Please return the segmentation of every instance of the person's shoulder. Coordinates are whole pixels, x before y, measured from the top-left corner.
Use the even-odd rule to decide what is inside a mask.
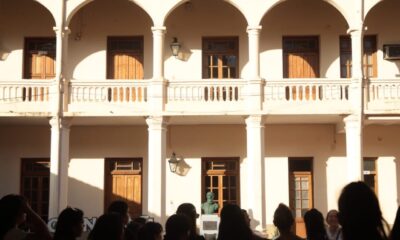
[[[27,239],[29,235],[28,233],[16,228],[12,228],[14,229],[10,229],[5,235],[3,239],[4,240],[22,240]]]

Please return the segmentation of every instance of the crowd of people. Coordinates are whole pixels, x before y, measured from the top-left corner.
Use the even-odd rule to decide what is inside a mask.
[[[304,218],[307,240],[400,240],[400,207],[397,213],[395,221],[391,230],[383,218],[376,195],[364,182],[354,182],[349,184],[343,189],[338,202],[338,210],[329,211],[325,219],[322,213],[314,208],[309,210],[304,214]],[[113,201],[105,213],[99,217],[89,235],[87,240],[206,240],[197,233],[196,220],[199,216],[194,206],[189,203],[184,203],[179,206],[175,214],[169,217],[165,224],[165,231],[160,223],[149,221],[143,218],[137,218],[130,221],[129,210],[127,203],[123,201]],[[20,240],[24,239],[55,240],[75,240],[81,236],[83,231],[83,211],[79,209],[68,207],[61,212],[58,218],[54,234],[50,233],[45,223],[31,208],[26,199],[21,196],[10,194],[0,199],[0,240]],[[228,204],[221,209],[220,216],[220,221],[217,240],[257,240],[266,239],[253,232],[250,227],[250,219],[247,212],[236,205]],[[274,213],[273,222],[279,232],[278,240],[302,240],[293,232],[294,218],[292,212],[289,207],[280,203]],[[30,223],[29,231],[24,231],[20,227],[28,218]]]

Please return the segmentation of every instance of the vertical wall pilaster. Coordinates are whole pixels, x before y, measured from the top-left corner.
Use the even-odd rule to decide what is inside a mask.
[[[246,96],[248,104],[248,109],[258,111],[256,110],[261,110],[262,106],[262,85],[263,81],[260,78],[260,67],[259,61],[260,57],[259,50],[259,37],[262,27],[260,26],[248,26],[247,29],[249,45],[249,73],[247,87],[247,92]]]
[[[346,136],[346,142],[347,164],[347,182],[358,181],[363,181],[363,146],[362,127],[362,123],[356,115],[350,115],[344,119],[345,124]]]
[[[165,222],[166,218],[166,202],[166,189],[165,185],[166,177],[166,144],[167,122],[164,117],[156,116],[151,116],[146,119],[148,127],[148,171],[147,175],[148,179],[148,190],[147,188],[148,196],[148,209],[146,210],[148,215],[154,217],[155,221],[160,222]]]
[[[51,141],[50,164],[50,180],[49,203],[49,218],[57,217],[60,212],[67,206],[68,196],[68,175],[69,153],[70,120],[71,119],[62,119],[59,117],[54,117],[50,119],[51,131]]]
[[[263,187],[264,185],[264,157],[265,153],[264,140],[265,142],[264,133],[264,126],[263,117],[260,115],[253,115],[246,118],[247,146],[247,193],[246,195],[248,204],[247,209],[255,221],[253,221],[253,225],[256,221],[260,225],[254,226],[259,230],[264,230],[266,226],[265,205],[265,192]]]

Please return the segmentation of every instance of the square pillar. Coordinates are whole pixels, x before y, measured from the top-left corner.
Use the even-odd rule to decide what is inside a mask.
[[[350,115],[344,119],[345,124],[346,138],[346,144],[347,166],[347,182],[359,181],[363,181],[363,147],[362,140],[363,142],[362,127],[362,122],[357,115]]]

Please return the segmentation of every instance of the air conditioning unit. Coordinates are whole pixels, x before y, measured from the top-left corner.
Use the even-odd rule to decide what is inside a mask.
[[[400,60],[400,44],[385,44],[387,45],[383,45],[383,47],[384,59],[391,60]]]

